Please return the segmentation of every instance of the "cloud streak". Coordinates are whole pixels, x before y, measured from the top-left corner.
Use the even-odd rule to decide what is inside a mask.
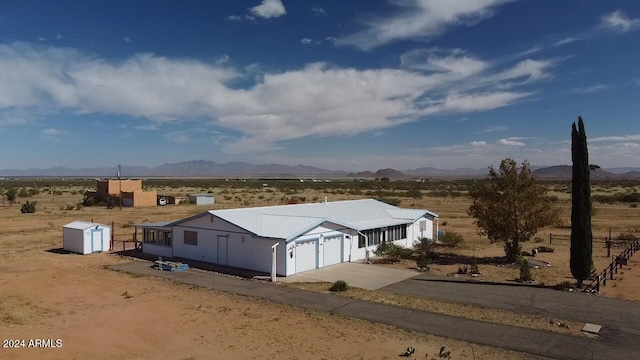
[[[451,27],[464,25],[471,26],[493,15],[499,6],[517,0],[449,0],[445,1],[437,0],[402,0],[404,1],[389,1],[397,10],[393,15],[382,17],[371,17],[364,20],[365,29],[361,31],[341,38],[336,41],[337,45],[353,46],[365,50],[369,50],[384,45],[399,41],[415,39],[422,40],[427,40],[437,37]]]
[[[432,71],[387,68],[362,70],[335,66],[324,63],[310,63],[301,68],[278,72],[262,72],[258,69],[237,69],[226,63],[207,63],[186,59],[172,59],[151,54],[138,54],[119,62],[109,61],[94,55],[72,49],[16,43],[0,46],[0,70],[0,80],[0,110],[20,109],[24,112],[36,111],[116,114],[149,119],[155,124],[189,121],[206,123],[233,131],[235,138],[224,138],[224,148],[230,152],[262,151],[282,141],[307,137],[342,136],[386,129],[435,114],[468,113],[486,111],[505,106],[531,96],[534,92],[514,89],[504,90],[500,85],[518,78],[533,81],[545,78],[547,68],[523,66],[521,62],[509,68],[494,68],[492,64],[464,54],[430,59],[427,67],[438,66]],[[250,80],[250,84],[240,87],[236,84]],[[173,139],[184,139],[179,133]]]

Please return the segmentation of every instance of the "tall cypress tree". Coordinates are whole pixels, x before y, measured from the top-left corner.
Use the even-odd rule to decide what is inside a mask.
[[[571,234],[570,267],[573,276],[577,281],[577,287],[582,287],[583,281],[589,277],[591,271],[592,255],[591,199],[590,190],[590,168],[588,158],[588,153],[586,136],[582,117],[578,117],[578,128],[573,122],[572,126],[572,201],[571,224]]]

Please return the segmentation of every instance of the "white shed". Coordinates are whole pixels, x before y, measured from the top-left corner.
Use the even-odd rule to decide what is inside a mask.
[[[63,249],[65,250],[82,254],[88,254],[98,252],[108,251],[110,247],[111,229],[109,226],[97,223],[81,221],[75,221],[67,224],[63,228]]]
[[[202,205],[212,205],[215,203],[215,199],[213,195],[211,194],[190,194],[189,197],[189,201],[191,204]]]

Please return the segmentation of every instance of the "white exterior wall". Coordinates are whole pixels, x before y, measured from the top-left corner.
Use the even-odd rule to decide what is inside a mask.
[[[320,268],[324,266],[324,239],[337,236],[341,237],[342,244],[340,257],[342,262],[348,261],[348,255],[349,245],[345,235],[348,235],[350,230],[337,227],[330,224],[324,224],[309,231],[295,239],[287,243],[286,250],[286,275],[288,276],[296,273],[296,255],[295,244],[301,242],[312,240],[316,240],[315,258],[309,261],[314,261],[313,268]]]
[[[84,234],[82,230],[78,229],[63,228],[63,249],[72,252],[84,254]]]
[[[189,200],[191,203],[195,203],[197,205],[213,205],[215,202],[215,198],[212,196],[189,196]]]
[[[280,243],[276,250],[276,273],[284,276],[286,271],[285,255],[286,249],[284,240],[258,237],[254,237],[249,232],[212,215],[205,215],[173,227],[173,236],[172,240],[173,250],[173,256],[178,257],[234,267],[270,273],[272,265],[272,253],[271,248],[274,244]],[[184,244],[184,230],[198,232],[198,246]],[[226,241],[226,247],[222,244],[218,244],[219,236],[223,237],[219,241]],[[219,254],[217,249],[226,250],[224,254]]]
[[[146,243],[142,242],[142,251],[147,254],[155,255],[165,257],[172,257],[173,255],[173,248],[168,246],[163,246],[154,244]]]
[[[111,229],[107,226],[98,225],[98,229],[93,228],[85,229],[86,230],[67,228],[63,228],[63,249],[82,254],[89,254],[93,252],[106,252],[110,250]],[[99,240],[101,240],[101,244],[96,244],[95,248],[92,252],[92,231],[101,230],[103,236],[97,235]]]
[[[421,237],[425,237],[434,240],[433,219],[424,217],[419,219],[411,225],[408,231],[407,235],[411,240],[411,244],[418,241]],[[426,220],[426,230],[421,232],[420,228],[420,223],[422,220]]]

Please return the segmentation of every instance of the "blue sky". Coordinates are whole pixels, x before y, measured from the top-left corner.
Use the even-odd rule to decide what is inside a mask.
[[[431,166],[440,168],[485,167],[508,157],[538,165],[570,164],[570,125],[581,114],[585,121],[592,163],[605,167],[640,166],[640,1],[592,0],[541,1],[527,0],[378,0],[356,1],[330,0],[129,1],[3,1],[0,17],[0,168],[115,166],[121,164],[155,166],[163,163],[202,159],[220,162],[238,161],[312,165],[331,169],[372,170],[388,167],[403,169]]]

